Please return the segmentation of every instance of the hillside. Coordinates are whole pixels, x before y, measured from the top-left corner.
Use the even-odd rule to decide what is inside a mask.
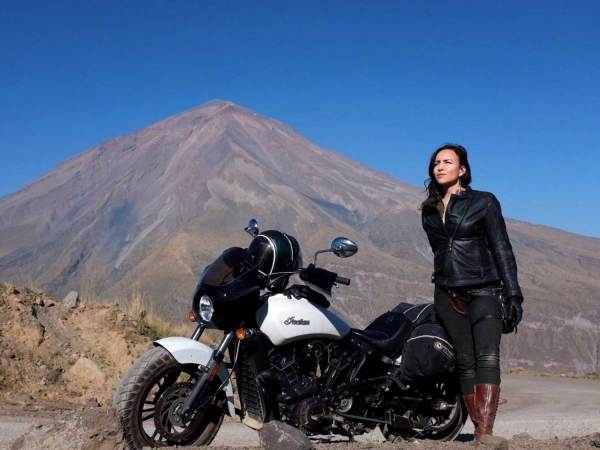
[[[4,404],[33,402],[40,404],[69,405],[87,403],[91,400],[100,405],[110,404],[113,393],[122,375],[139,355],[151,347],[151,338],[143,335],[145,330],[138,317],[131,317],[117,304],[81,304],[77,307],[70,308],[53,299],[43,292],[35,289],[16,287],[0,283],[0,399]]]

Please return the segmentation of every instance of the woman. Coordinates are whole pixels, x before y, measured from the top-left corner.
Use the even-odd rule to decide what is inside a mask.
[[[491,436],[499,400],[500,382],[499,350],[504,318],[505,327],[514,329],[521,319],[523,298],[517,279],[517,268],[498,200],[490,193],[473,190],[469,187],[471,175],[466,149],[460,145],[446,144],[437,149],[432,156],[429,164],[428,197],[422,204],[422,223],[434,254],[434,271],[431,282],[435,283],[434,302],[436,314],[449,336],[455,349],[461,390],[470,417],[475,427],[475,438],[483,443],[495,444],[500,438]]]

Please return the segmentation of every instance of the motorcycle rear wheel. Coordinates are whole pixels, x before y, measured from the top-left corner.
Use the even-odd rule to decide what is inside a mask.
[[[387,439],[392,442],[401,441],[412,438],[445,441],[450,441],[455,439],[461,432],[468,417],[466,407],[460,395],[456,395],[456,400],[451,410],[446,418],[435,425],[424,429],[411,429],[413,430],[388,428],[384,434]],[[440,417],[435,417],[433,421],[439,421]]]
[[[225,397],[222,391],[217,394],[213,402],[204,408],[192,419],[183,424],[173,419],[172,410],[175,403],[183,401],[198,376],[197,364],[183,365],[177,362],[168,351],[161,347],[156,347],[140,357],[125,375],[115,395],[114,403],[121,427],[126,448],[131,449],[140,449],[144,447],[158,447],[180,445],[207,445],[213,440],[219,429],[224,418]],[[215,393],[215,386],[207,391]]]

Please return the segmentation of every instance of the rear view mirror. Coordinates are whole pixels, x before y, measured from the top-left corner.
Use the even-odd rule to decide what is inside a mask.
[[[338,237],[333,240],[329,249],[320,250],[315,253],[313,262],[316,266],[317,258],[318,254],[331,252],[339,257],[346,258],[354,255],[358,250],[357,244],[353,241],[345,237]]]
[[[247,225],[244,229],[244,231],[251,235],[253,237],[259,234],[259,228],[258,223],[256,219],[250,219]]]
[[[353,241],[345,237],[338,237],[333,240],[331,244],[331,251],[337,256],[342,258],[346,258],[354,255],[358,250],[357,244]]]

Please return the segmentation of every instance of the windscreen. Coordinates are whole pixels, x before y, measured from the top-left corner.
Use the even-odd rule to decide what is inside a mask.
[[[206,268],[201,279],[199,287],[203,290],[209,293],[212,299],[218,301],[229,301],[234,300],[255,291],[259,291],[258,269],[254,268],[244,271],[242,262],[246,253],[245,249],[234,247],[224,251],[217,259]]]
[[[232,282],[241,271],[241,264],[245,254],[245,250],[238,247],[232,247],[232,248],[225,250],[215,261],[205,268],[201,281],[201,283],[210,286],[221,286]]]

